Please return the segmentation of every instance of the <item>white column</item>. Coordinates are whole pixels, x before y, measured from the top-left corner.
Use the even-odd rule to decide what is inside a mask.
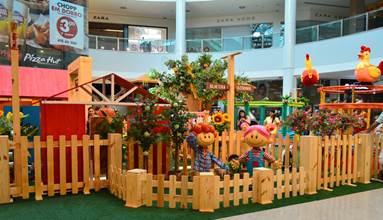
[[[181,57],[186,51],[186,38],[185,34],[186,30],[186,0],[176,0],[176,45],[175,50],[177,57]]]
[[[284,40],[283,55],[283,95],[291,95],[293,91],[295,83],[293,82],[294,78],[293,76],[295,68],[295,54],[296,32],[296,0],[285,0],[285,20],[284,18],[285,24]]]

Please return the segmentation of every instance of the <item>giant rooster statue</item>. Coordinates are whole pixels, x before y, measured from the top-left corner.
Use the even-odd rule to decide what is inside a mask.
[[[370,48],[365,46],[361,46],[361,49],[359,54],[358,55],[360,61],[355,70],[355,76],[357,81],[365,83],[371,83],[376,81],[380,78],[381,74],[381,70],[379,68],[375,66],[370,63],[370,56],[371,50]]]
[[[301,77],[301,81],[304,86],[311,86],[319,82],[319,76],[318,71],[312,68],[311,59],[309,55],[310,54],[306,54],[306,65],[305,63],[306,69],[302,72]]]

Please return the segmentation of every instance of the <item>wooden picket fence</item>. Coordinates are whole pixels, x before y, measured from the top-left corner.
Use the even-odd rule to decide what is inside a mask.
[[[148,152],[148,172],[154,174],[168,174],[170,167],[170,144],[165,142],[159,142],[156,144],[151,146]],[[128,141],[124,141],[124,144],[126,144],[127,150],[127,163],[125,169],[144,168],[144,154],[142,148],[134,140],[130,139]]]
[[[283,161],[283,167],[275,172],[267,168],[261,168],[255,171],[251,179],[247,173],[235,174],[232,179],[228,174],[222,178],[211,173],[202,173],[198,176],[183,175],[179,177],[171,175],[154,175],[143,170],[137,169],[127,171],[116,167],[111,168],[110,189],[112,193],[125,201],[127,207],[153,206],[175,208],[192,208],[203,212],[213,211],[222,207],[237,206],[241,203],[246,205],[250,202],[263,204],[272,203],[275,194],[277,199],[306,194],[315,194],[318,190],[323,189],[331,191],[331,188],[342,185],[353,185],[357,182],[364,183],[370,183],[371,155],[373,147],[372,135],[364,134],[355,136],[349,135],[326,137],[310,136],[294,137],[291,141],[289,137],[277,139],[277,143],[271,143],[266,149],[279,160]],[[186,156],[186,147],[182,148]]]
[[[143,153],[140,147],[131,141],[124,142],[120,134],[109,134],[108,139],[102,140],[96,135],[92,141],[86,134],[80,140],[74,135],[67,141],[63,135],[56,141],[52,136],[48,136],[45,141],[41,141],[39,137],[34,137],[33,141],[28,141],[26,137],[22,137],[19,147],[21,161],[13,163],[21,163],[21,185],[10,181],[10,162],[8,156],[10,151],[16,152],[14,144],[8,140],[8,136],[0,136],[0,203],[8,203],[12,197],[29,198],[30,193],[34,193],[36,200],[41,200],[43,195],[53,196],[58,194],[63,196],[69,192],[76,194],[80,191],[88,194],[92,188],[96,191],[108,187],[113,194],[123,199],[129,206],[142,200],[146,206],[162,206],[186,208],[190,206],[201,211],[212,210],[222,207],[235,206],[252,202],[269,203],[276,193],[277,199],[286,198],[300,194],[314,194],[319,189],[331,190],[331,188],[341,185],[352,185],[357,182],[364,183],[370,183],[370,178],[376,176],[380,166],[378,156],[383,144],[383,136],[375,136],[364,134],[354,136],[348,135],[327,137],[305,136],[291,138],[278,136],[275,142],[267,146],[266,150],[278,160],[283,162],[283,167],[274,173],[271,169],[256,174],[251,178],[246,174],[220,177],[212,175],[190,176],[187,172],[187,159],[193,161],[193,156],[185,143],[182,149],[184,175],[180,177],[168,175],[170,152],[169,143],[157,143],[149,152],[149,169],[143,173],[134,173],[134,168],[140,168],[144,163],[138,158],[143,158]],[[224,132],[209,149],[225,161],[230,154],[239,155],[249,149],[243,141],[243,132],[238,132],[231,135],[236,144],[230,150],[228,134]],[[100,168],[100,151],[103,147],[108,151],[107,165],[108,169],[105,177],[101,177]],[[28,155],[31,149],[34,153],[34,176],[28,175]],[[128,154],[128,160],[126,168],[122,166],[122,144],[127,144]],[[47,156],[47,175],[42,177],[42,154],[43,150]],[[83,151],[82,164],[83,174],[79,177],[78,151],[81,147]],[[66,174],[67,168],[66,163],[71,163],[71,181],[67,182]],[[69,148],[71,160],[67,160],[66,152]],[[55,182],[54,178],[58,171],[59,177],[59,182]],[[136,174],[135,185],[129,181]],[[206,192],[206,185],[212,184],[210,191]],[[58,161],[59,165],[58,169],[53,166]],[[206,198],[209,192],[215,193]],[[207,207],[212,203],[215,207]],[[201,187],[202,181],[205,185]],[[43,178],[47,179],[46,183]]]
[[[12,201],[11,197],[21,197],[28,200],[30,193],[34,193],[36,200],[42,200],[44,195],[51,196],[58,195],[66,195],[69,191],[76,195],[80,190],[85,194],[89,194],[91,189],[97,191],[108,186],[109,172],[108,176],[102,177],[100,171],[100,152],[102,148],[107,148],[108,154],[108,164],[121,168],[121,160],[114,160],[122,157],[121,153],[122,145],[121,134],[110,134],[108,139],[100,139],[98,135],[95,135],[93,140],[90,140],[89,135],[84,135],[80,141],[76,135],[72,135],[70,140],[66,140],[65,136],[59,136],[59,140],[54,140],[52,136],[47,136],[46,141],[41,141],[39,136],[34,137],[32,141],[28,141],[27,137],[21,137],[20,145],[21,163],[21,185],[18,185],[14,182],[11,183],[10,174],[11,168],[8,154],[10,150],[16,153],[14,144],[8,140],[8,136],[0,136],[0,155],[2,159],[0,162],[0,203],[8,203]],[[34,175],[29,175],[28,159],[30,151],[33,151],[34,157],[33,167]],[[42,176],[42,155],[46,151],[46,176]],[[82,176],[79,176],[79,159],[78,155],[79,149],[82,149]],[[67,163],[70,163],[71,175],[71,182],[67,182]],[[59,183],[55,182],[55,172],[58,172],[59,178]],[[54,165],[56,160],[60,161],[58,171]],[[67,154],[70,149],[70,161],[67,160]],[[15,168],[17,161],[13,161]],[[54,156],[58,152],[59,157]],[[81,183],[78,179],[82,179]]]
[[[222,207],[237,206],[241,204],[253,203],[268,204],[274,200],[274,194],[276,194],[278,199],[294,197],[298,195],[304,195],[305,191],[305,172],[303,167],[299,167],[299,173],[296,168],[292,168],[292,174],[284,173],[279,169],[274,176],[273,170],[265,168],[255,169],[252,177],[247,173],[232,176],[226,175],[222,178],[212,173],[205,174],[201,173],[200,176],[188,176],[184,175],[178,178],[172,174],[168,178],[164,175],[154,175],[138,169],[126,171],[113,167],[110,182],[110,192],[121,199],[126,202],[126,207],[138,207],[144,205],[148,207],[154,206],[158,207],[179,208],[185,209],[190,208],[202,211],[213,211]]]
[[[371,138],[373,138],[373,143],[371,157],[371,176],[376,179],[378,176],[379,172],[381,172],[383,164],[380,164],[379,159],[380,154],[383,149],[383,135],[375,135]]]
[[[335,186],[344,185],[353,185],[357,180],[357,164],[358,152],[361,143],[359,135],[351,136],[353,135],[345,135],[341,136],[337,135],[330,138],[327,136],[320,141],[320,145],[318,149],[318,168],[317,189],[329,189]]]

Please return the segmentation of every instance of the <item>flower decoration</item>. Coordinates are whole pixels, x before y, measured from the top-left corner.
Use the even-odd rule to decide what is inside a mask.
[[[213,114],[211,118],[212,118],[211,122],[212,124],[219,133],[221,135],[224,130],[228,129],[229,125],[230,119],[229,115],[227,113],[223,113],[217,112],[219,113]]]
[[[230,116],[226,113],[224,113],[223,116],[224,121],[229,122],[230,122]]]
[[[12,112],[8,112],[5,116],[4,114],[5,113],[0,111],[0,135],[8,135],[11,140],[13,137],[13,116]],[[24,136],[31,137],[37,134],[39,130],[36,126],[31,125],[24,122],[24,119],[28,118],[30,116],[27,114],[24,115],[21,111],[20,113],[21,135]]]
[[[295,133],[299,135],[306,134],[310,131],[317,135],[324,136],[328,135],[329,136],[333,135],[337,131],[342,134],[346,132],[351,128],[361,128],[365,127],[365,121],[363,116],[355,114],[339,113],[329,112],[325,110],[322,110],[311,115],[303,110],[295,110],[287,119],[285,122]]]
[[[225,120],[222,113],[215,113],[217,114],[213,114],[212,117],[212,122],[215,124],[219,125],[225,123]]]

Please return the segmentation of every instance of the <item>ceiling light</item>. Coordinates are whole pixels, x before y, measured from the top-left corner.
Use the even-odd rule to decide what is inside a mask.
[[[113,29],[103,29],[103,31],[110,32],[118,32],[123,33],[123,30]]]
[[[245,9],[247,7],[243,6],[239,6],[239,9]]]

